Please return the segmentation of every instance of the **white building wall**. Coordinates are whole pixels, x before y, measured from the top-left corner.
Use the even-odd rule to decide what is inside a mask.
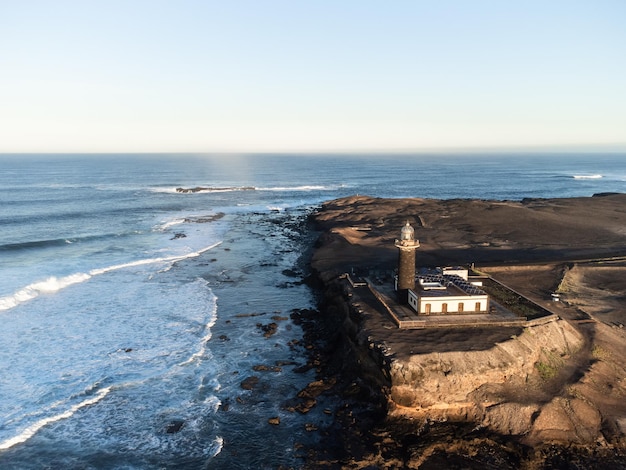
[[[468,280],[468,270],[464,268],[447,267],[442,269],[442,273],[444,276],[447,275],[456,275],[460,277],[466,281]]]
[[[410,290],[408,292],[408,302],[411,307],[414,310],[419,313],[419,299],[417,295],[414,291]]]
[[[411,305],[419,314],[443,314],[472,313],[484,313],[488,311],[489,305],[487,294],[482,296],[469,296],[423,297],[419,298],[419,307],[416,308]]]

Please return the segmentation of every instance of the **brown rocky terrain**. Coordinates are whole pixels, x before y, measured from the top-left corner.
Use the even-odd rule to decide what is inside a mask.
[[[590,198],[508,201],[400,199],[385,200],[361,196],[329,201],[313,218],[322,232],[311,265],[327,288],[323,312],[341,325],[344,343],[350,345],[359,383],[377,390],[385,402],[384,420],[352,435],[344,433],[344,447],[352,449],[340,458],[329,454],[315,462],[322,468],[485,468],[626,468],[626,338],[623,326],[626,315],[626,195],[605,195]],[[349,288],[336,277],[345,272],[366,272],[372,277],[382,277],[395,267],[397,253],[393,243],[406,219],[414,226],[421,245],[417,252],[417,266],[472,265],[559,316],[558,320],[527,327],[399,330],[368,292]],[[550,301],[552,292],[561,294],[561,302]]]

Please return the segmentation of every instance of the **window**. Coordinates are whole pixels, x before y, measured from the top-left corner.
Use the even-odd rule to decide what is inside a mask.
[[[475,312],[480,312],[481,310],[481,304],[480,302],[476,302],[475,307]]]

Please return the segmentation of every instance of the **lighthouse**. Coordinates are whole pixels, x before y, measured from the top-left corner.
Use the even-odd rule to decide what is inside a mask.
[[[408,289],[415,289],[415,251],[419,246],[419,241],[414,239],[414,229],[407,221],[401,230],[400,235],[400,239],[395,239],[395,246],[399,249],[398,266],[398,274],[397,278],[396,289],[401,300],[407,301]]]

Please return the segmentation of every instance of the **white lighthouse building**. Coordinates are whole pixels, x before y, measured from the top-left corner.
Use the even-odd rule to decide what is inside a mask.
[[[394,242],[399,251],[398,264],[398,272],[395,287],[400,301],[408,304],[419,315],[437,315],[478,313],[483,314],[489,312],[489,295],[468,280],[468,270],[460,267],[439,269],[435,272],[416,276],[415,251],[419,246],[419,241],[415,240],[413,227],[407,222],[400,232],[400,239]]]

